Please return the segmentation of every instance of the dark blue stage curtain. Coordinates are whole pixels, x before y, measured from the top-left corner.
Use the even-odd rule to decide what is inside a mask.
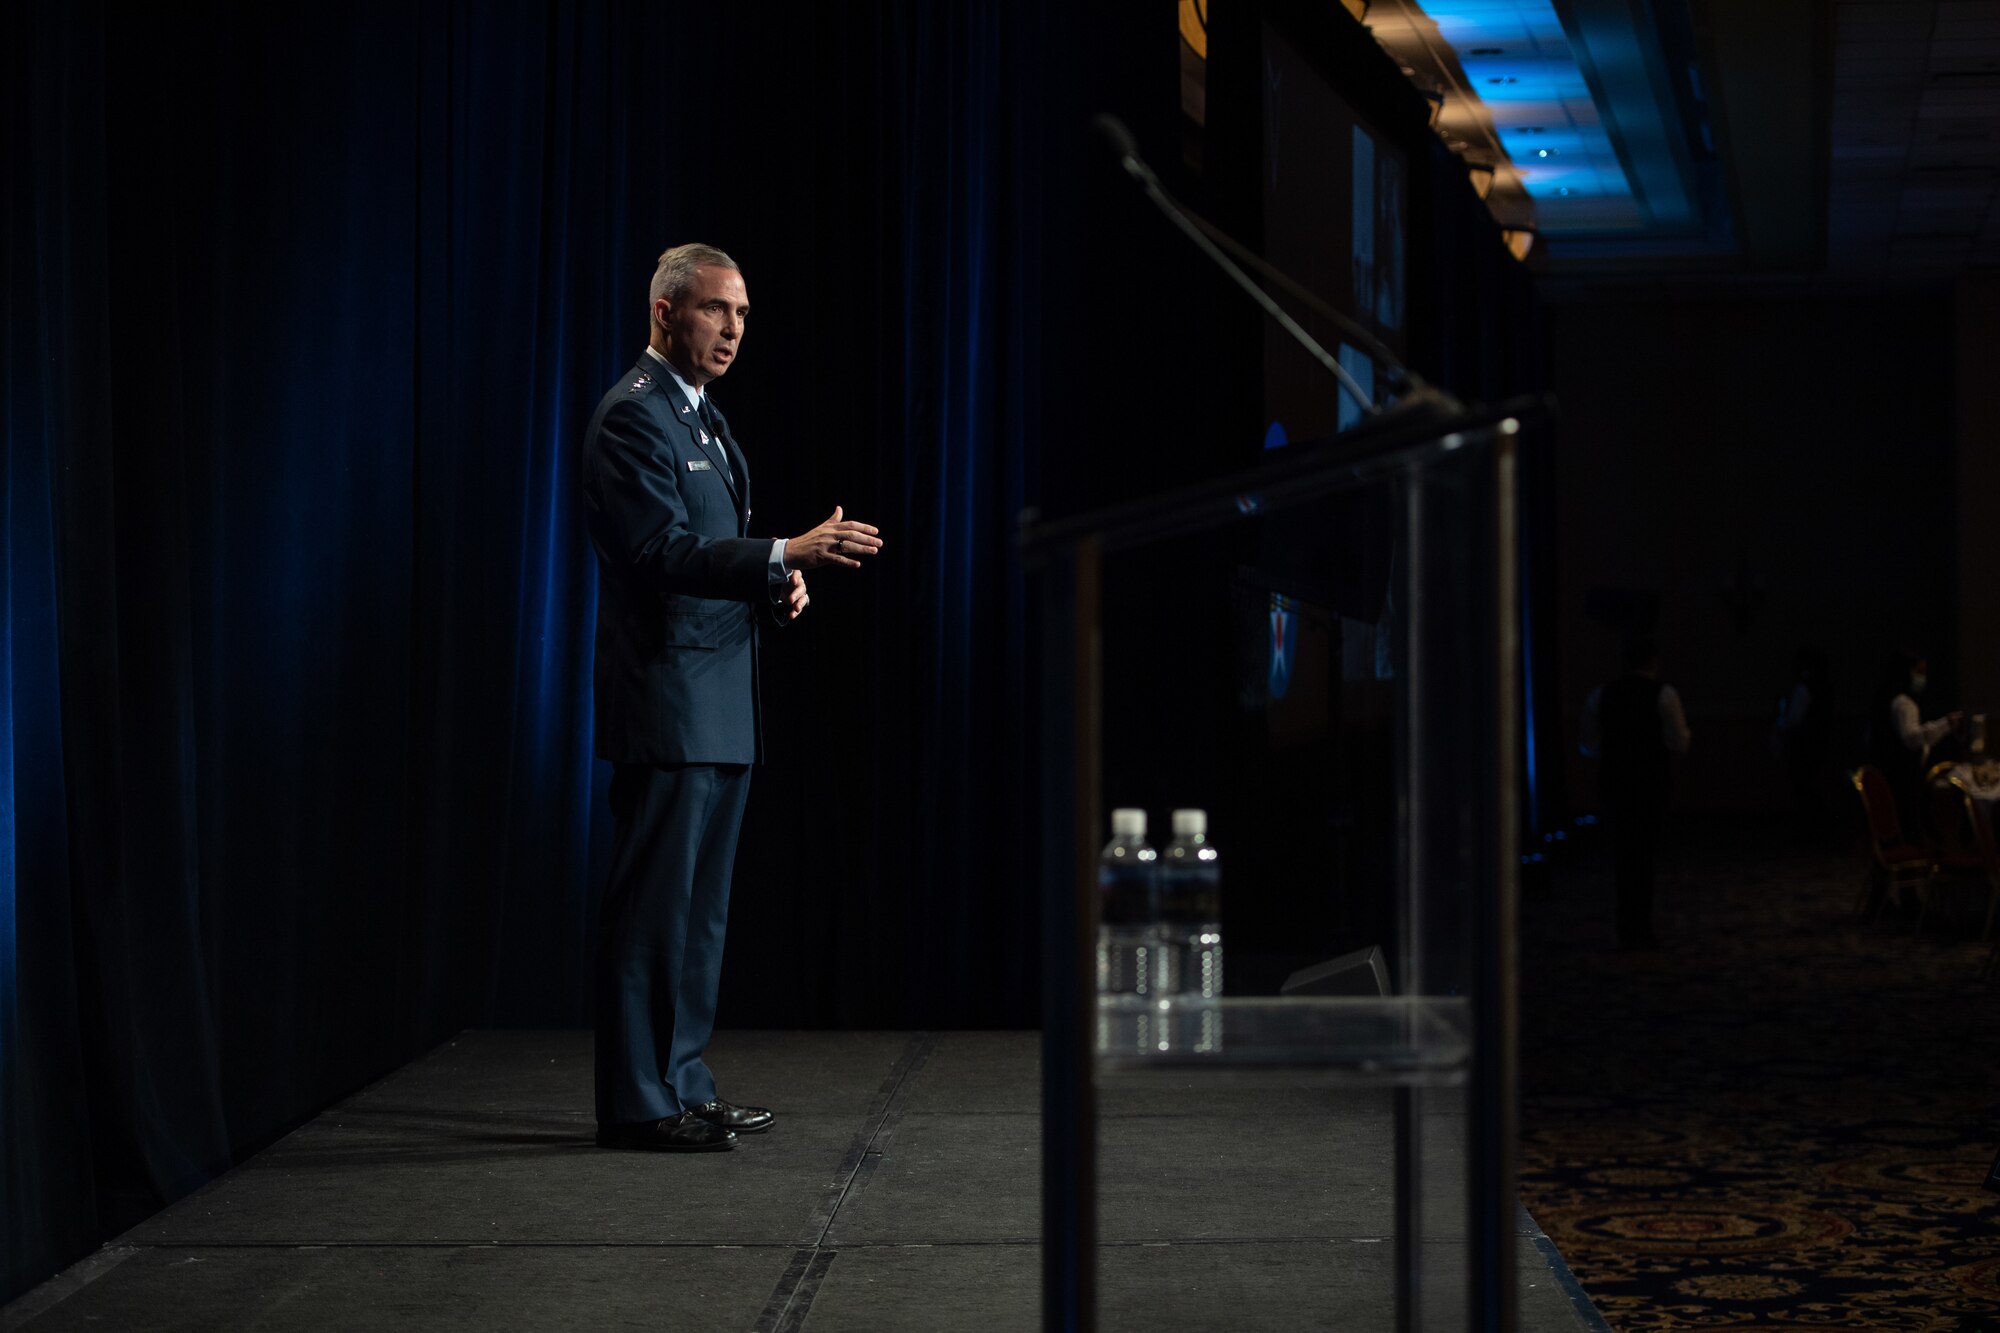
[[[1034,480],[1036,274],[1048,187],[1043,63],[1057,47],[1042,5],[706,6],[532,3],[202,7],[28,1],[6,13],[5,491],[0,523],[0,1220],[9,1297],[345,1094],[469,1024],[583,1025],[590,933],[607,832],[589,739],[595,572],[573,491],[573,458],[590,409],[644,347],[646,280],[662,247],[694,238],[725,246],[742,262],[756,307],[742,362],[715,391],[752,458],[759,534],[799,533],[839,505],[885,529],[888,551],[870,570],[814,575],[814,608],[766,652],[769,765],[757,775],[739,868],[722,1022],[805,1026],[1033,1024],[1037,980],[1021,796],[1022,592],[1010,534]]]

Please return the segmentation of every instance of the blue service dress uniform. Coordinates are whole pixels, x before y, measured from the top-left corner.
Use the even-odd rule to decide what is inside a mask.
[[[749,465],[711,402],[697,412],[664,367],[647,354],[600,402],[585,434],[580,483],[600,573],[594,672],[595,752],[615,765],[611,794],[617,836],[597,937],[595,994],[597,1119],[602,1127],[668,1118],[716,1097],[713,1077],[702,1057],[713,1026],[734,856],[753,763],[762,758],[758,662],[760,628],[783,623],[785,585],[769,539],[751,539]]]

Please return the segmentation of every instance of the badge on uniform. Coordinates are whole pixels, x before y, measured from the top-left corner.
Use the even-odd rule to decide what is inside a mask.
[[[651,379],[649,375],[645,373],[641,373],[629,388],[628,392],[636,392],[645,388],[651,383]]]
[[[710,444],[710,438],[705,430],[698,430],[700,442],[704,445]]]
[[[686,465],[689,472],[712,471],[712,464],[706,460],[688,460]]]

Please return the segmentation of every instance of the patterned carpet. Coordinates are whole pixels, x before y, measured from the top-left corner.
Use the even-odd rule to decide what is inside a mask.
[[[2000,1331],[2000,1196],[1981,1187],[2000,1142],[2000,981],[1987,983],[1970,888],[1957,915],[1935,911],[1919,941],[1907,916],[1864,921],[1851,913],[1858,884],[1852,859],[1763,847],[1741,828],[1683,827],[1660,877],[1660,951],[1624,954],[1611,948],[1609,873],[1601,855],[1584,854],[1523,905],[1522,1197],[1614,1330],[1769,1330]]]

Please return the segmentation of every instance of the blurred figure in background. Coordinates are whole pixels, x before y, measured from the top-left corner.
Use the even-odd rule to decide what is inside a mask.
[[[1807,829],[1817,824],[1827,808],[1827,778],[1831,736],[1831,701],[1826,687],[1827,663],[1823,652],[1804,646],[1796,653],[1792,683],[1778,700],[1774,737],[1777,751],[1786,767],[1798,812]]]
[[[1928,683],[1927,662],[1920,653],[1898,652],[1888,659],[1869,702],[1866,760],[1883,774],[1894,794],[1905,837],[1922,837],[1921,802],[1923,776],[1934,748],[1963,724],[1964,713],[1954,711],[1925,723],[1918,702]]]
[[[1688,753],[1691,737],[1678,692],[1658,678],[1658,652],[1651,640],[1642,638],[1628,645],[1621,675],[1592,691],[1586,703],[1580,730],[1580,747],[1585,755],[1598,758],[1600,795],[1612,847],[1616,901],[1616,928],[1619,947],[1631,949],[1657,947],[1652,921],[1655,867],[1671,785],[1671,756]]]

